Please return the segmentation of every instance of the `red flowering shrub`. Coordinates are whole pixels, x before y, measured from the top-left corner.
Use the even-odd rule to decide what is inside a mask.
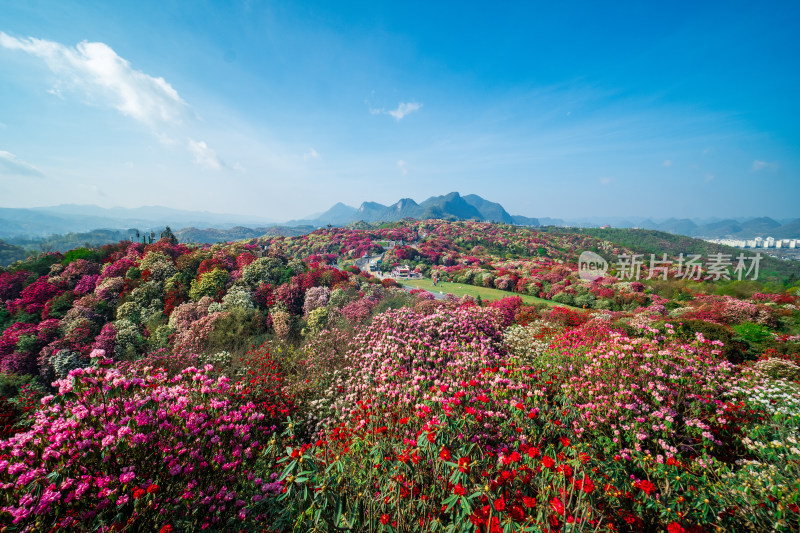
[[[584,312],[575,311],[565,307],[557,306],[548,311],[550,312],[543,316],[551,322],[564,326],[578,326],[589,320],[590,316],[588,313]]]
[[[503,326],[507,326],[513,323],[517,312],[519,311],[523,304],[521,297],[517,296],[507,297],[493,301],[488,304],[488,307],[499,310],[502,316]]]

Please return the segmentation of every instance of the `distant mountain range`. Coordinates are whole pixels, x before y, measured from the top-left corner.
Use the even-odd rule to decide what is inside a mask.
[[[511,215],[501,204],[489,201],[475,194],[461,196],[457,191],[441,196],[433,196],[419,203],[409,198],[404,198],[389,206],[374,202],[365,202],[356,208],[339,202],[323,213],[281,224],[263,217],[180,210],[157,206],[134,208],[103,208],[92,205],[64,205],[24,209],[18,208],[0,208],[0,239],[25,246],[24,239],[93,231],[98,229],[117,230],[137,229],[144,233],[162,231],[168,224],[182,241],[197,242],[227,241],[276,232],[287,235],[304,233],[326,225],[343,226],[361,221],[368,223],[391,222],[407,218],[417,219],[476,220],[531,226],[599,227],[635,228],[652,229],[680,235],[705,238],[751,238],[758,237],[793,238],[800,237],[800,218],[776,220],[768,217],[750,218],[691,218],[656,220],[648,218],[599,217],[567,219]]]
[[[238,226],[259,226],[274,225],[275,221],[259,217],[181,210],[157,206],[148,206],[136,208],[104,208],[92,205],[67,204],[49,207],[24,208],[0,208],[0,238],[27,236],[43,236],[76,232],[85,232],[97,229],[123,229],[136,228],[143,231],[154,229],[162,229],[168,225],[174,228],[199,227],[226,229]]]
[[[578,219],[534,218],[518,215],[510,215],[501,204],[489,201],[473,194],[461,196],[456,191],[443,196],[434,196],[420,203],[406,197],[389,206],[374,202],[364,202],[358,208],[338,203],[324,213],[300,220],[287,221],[287,226],[304,225],[317,227],[329,225],[342,226],[359,221],[370,222],[398,221],[404,218],[424,219],[437,218],[452,220],[478,220],[530,226],[599,227],[607,225],[620,228],[632,228],[653,229],[680,235],[707,238],[750,238],[771,236],[777,238],[789,238],[800,237],[800,218],[778,221],[768,217],[718,219],[680,219],[672,218],[660,221],[644,218],[595,217]]]
[[[338,203],[323,213],[312,218],[288,221],[285,225],[340,226],[359,221],[370,222],[394,222],[405,218],[420,219],[471,220],[490,221],[521,225],[539,225],[539,221],[535,218],[509,214],[499,203],[492,202],[473,194],[462,196],[456,191],[442,196],[433,196],[420,203],[408,198],[404,198],[389,206],[374,202],[364,202],[357,208]]]
[[[702,222],[689,219],[679,219],[671,218],[661,222],[646,219],[637,223],[631,222],[623,222],[612,226],[623,228],[636,228],[660,230],[668,233],[677,234],[701,238],[717,238],[750,239],[757,237],[794,238],[800,237],[800,218],[781,222],[768,217],[759,217],[750,219],[725,219],[708,222]]]

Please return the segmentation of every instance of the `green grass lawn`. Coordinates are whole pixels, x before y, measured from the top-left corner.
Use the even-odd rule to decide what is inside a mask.
[[[525,304],[545,304],[549,306],[558,306],[571,307],[566,305],[535,297],[528,295],[513,293],[496,289],[475,286],[464,284],[441,282],[435,287],[430,279],[425,278],[420,280],[404,280],[397,282],[403,285],[423,289],[433,293],[441,292],[445,294],[453,294],[460,297],[465,295],[469,295],[475,298],[480,296],[482,300],[486,302],[512,296],[520,296]]]

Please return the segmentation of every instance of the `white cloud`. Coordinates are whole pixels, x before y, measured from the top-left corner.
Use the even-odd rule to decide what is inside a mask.
[[[406,162],[403,160],[398,160],[396,164],[400,171],[403,175],[407,175],[408,173],[408,168]]]
[[[74,47],[69,47],[56,42],[33,38],[14,38],[0,31],[0,46],[10,49],[23,51],[43,59],[57,78],[56,86],[49,92],[61,97],[65,89],[73,88],[82,90],[91,101],[100,101],[115,108],[123,114],[152,127],[159,124],[171,124],[179,122],[187,107],[186,103],[172,86],[161,77],[154,77],[132,68],[129,62],[104,43],[83,41]]]
[[[662,166],[666,167],[670,167],[673,165],[673,161],[669,159],[663,161]]]
[[[388,111],[387,113],[399,121],[400,120],[409,114],[420,109],[422,106],[422,104],[414,102],[407,103],[405,102],[401,102],[397,109]]]
[[[369,107],[369,112],[373,115],[386,114],[391,116],[398,121],[402,120],[406,116],[415,111],[419,110],[423,104],[415,102],[400,102],[395,110],[386,110],[382,108],[375,108]]]
[[[196,141],[190,138],[188,140],[188,146],[190,151],[194,156],[194,161],[199,165],[214,170],[219,170],[225,165],[218,157],[215,151],[208,146],[206,142],[202,141]]]
[[[776,170],[778,166],[775,162],[768,162],[760,160],[754,160],[752,166],[752,171],[771,170]]]
[[[313,159],[317,159],[321,157],[319,153],[313,148],[311,148],[303,155],[303,159],[306,160]]]
[[[18,176],[35,177],[44,177],[44,174],[34,166],[20,159],[10,152],[0,150],[0,174],[14,175]]]
[[[608,185],[613,181],[612,178],[608,177],[603,177],[599,180],[602,185]]]
[[[708,173],[706,175],[705,173],[704,180],[707,184],[708,183],[714,180],[716,175]]]

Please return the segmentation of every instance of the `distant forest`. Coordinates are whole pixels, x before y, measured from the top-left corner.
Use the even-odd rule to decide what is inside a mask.
[[[705,257],[716,253],[729,254],[734,258],[739,254],[744,252],[748,257],[754,254],[755,250],[747,250],[713,243],[691,237],[673,234],[655,230],[616,228],[564,228],[552,227],[537,228],[542,231],[559,234],[571,234],[578,233],[598,238],[634,250],[638,253],[647,254],[645,258],[649,260],[649,254],[655,254],[657,258],[666,253],[669,257],[675,257],[681,254],[699,254]],[[793,261],[782,260],[771,257],[762,252],[761,269],[761,278],[773,278],[792,283],[800,277],[800,263]]]
[[[127,240],[140,242],[149,240],[158,241],[163,230],[151,230],[141,231],[135,228],[125,230],[96,229],[89,232],[58,234],[42,237],[31,236],[9,237],[0,241],[0,266],[9,265],[30,255],[36,255],[43,252],[58,252],[63,253],[78,248],[98,248],[104,245]],[[276,226],[256,228],[236,227],[228,229],[217,229],[213,228],[201,229],[190,227],[173,232],[180,243],[213,244],[219,242],[227,242],[254,238],[266,235],[298,236],[308,233],[314,229],[310,227],[282,227]]]

